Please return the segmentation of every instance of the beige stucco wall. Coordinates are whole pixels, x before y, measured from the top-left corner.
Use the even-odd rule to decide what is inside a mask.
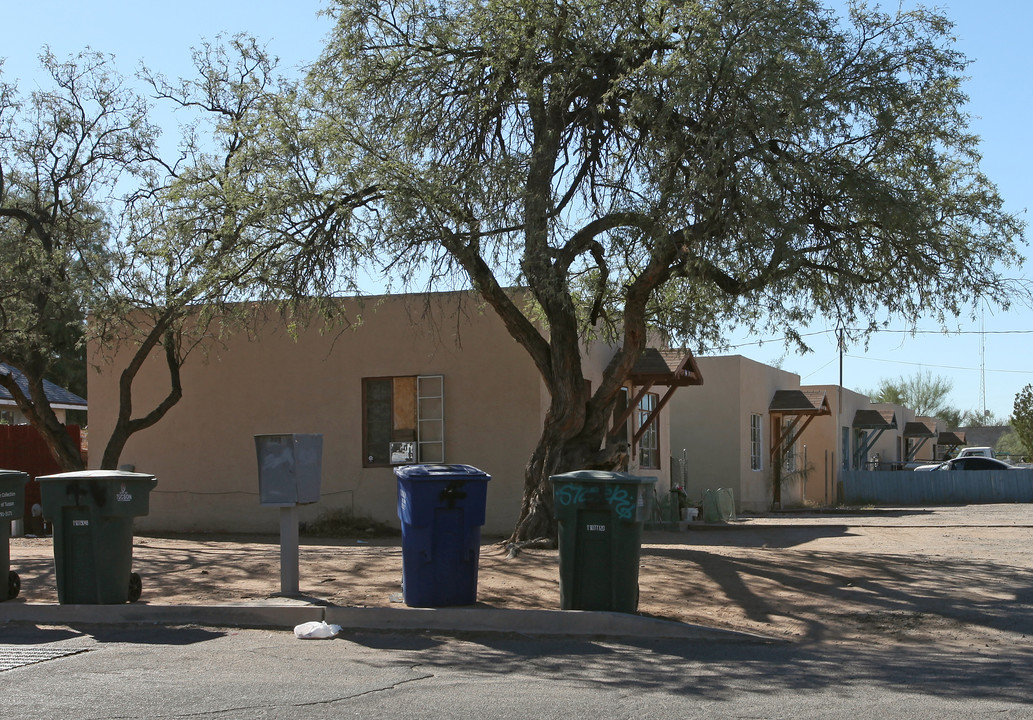
[[[771,419],[767,409],[776,390],[798,388],[800,380],[797,375],[737,355],[696,358],[704,381],[702,386],[683,389],[672,401],[670,416],[673,455],[680,457],[684,448],[688,468],[687,489],[690,500],[699,501],[707,489],[732,488],[738,511],[765,511],[770,509],[773,496],[773,476],[771,464]],[[750,416],[758,413],[762,419],[762,461],[760,470],[751,469]],[[783,487],[783,504],[791,504],[803,498],[799,483],[790,483]]]
[[[321,502],[300,508],[302,522],[330,508],[347,508],[397,526],[397,484],[391,467],[362,468],[362,378],[442,374],[445,399],[445,462],[470,464],[490,473],[485,535],[511,533],[520,508],[526,463],[539,437],[549,397],[527,352],[512,339],[497,316],[469,294],[448,293],[431,296],[429,307],[424,296],[391,296],[365,299],[363,308],[346,302],[348,315],[363,318],[354,328],[308,328],[291,337],[279,315],[269,318],[249,333],[240,333],[211,345],[207,358],[195,352],[182,370],[183,399],[155,426],[131,437],[120,462],[158,476],[149,515],[136,521],[145,530],[246,532],[279,532],[279,510],[259,505],[255,434],[320,433],[324,439]],[[123,357],[89,374],[91,436],[96,440],[91,462],[95,468],[101,457],[100,439],[109,437],[117,407],[117,373],[124,365]],[[168,389],[167,371],[157,358],[150,359],[134,387],[137,414],[149,411]],[[585,350],[585,376],[597,387],[613,349],[600,342]],[[661,457],[669,446],[667,414],[661,414]]]
[[[702,387],[687,389],[673,399],[670,413],[672,453],[680,458],[683,447],[688,461],[687,491],[691,500],[699,501],[706,490],[729,486],[735,494],[737,509],[741,511],[765,511],[771,508],[773,496],[773,475],[770,451],[772,439],[770,404],[776,390],[804,389],[825,391],[832,415],[814,417],[796,442],[797,469],[803,471],[782,483],[782,507],[810,504],[830,504],[837,501],[836,486],[839,468],[843,466],[841,446],[841,427],[849,428],[852,453],[855,440],[852,426],[856,412],[862,409],[893,410],[898,428],[885,431],[869,451],[866,460],[903,461],[905,451],[903,433],[906,423],[915,420],[914,412],[902,406],[872,405],[866,395],[833,385],[801,386],[799,376],[740,356],[716,356],[696,358],[705,382]],[[751,470],[750,416],[755,413],[762,415],[762,471]],[[917,453],[916,460],[932,458],[933,445],[930,441]]]
[[[492,312],[468,300],[460,312],[454,295],[439,295],[427,310],[421,295],[366,299],[361,324],[352,329],[307,329],[292,339],[277,315],[249,335],[238,334],[213,347],[206,362],[199,353],[190,357],[182,372],[183,398],[158,425],[132,436],[120,461],[157,476],[159,485],[152,494],[150,515],[137,521],[140,529],[278,532],[278,509],[260,507],[253,435],[271,433],[322,433],[324,446],[321,501],[301,508],[303,522],[328,508],[348,508],[397,525],[395,477],[391,468],[362,468],[362,378],[428,374],[444,375],[446,462],[470,464],[491,474],[485,534],[501,534],[511,531],[519,509],[525,464],[541,430],[541,381],[525,351],[514,342]],[[116,411],[118,362],[90,375],[91,437],[107,439]],[[160,362],[150,361],[135,386],[139,413],[149,409],[167,387],[166,372]],[[92,464],[99,462],[100,452],[93,453]],[[360,311],[348,305],[351,316]]]
[[[804,389],[816,389],[825,391],[832,415],[816,417],[801,435],[800,444],[807,447],[809,469],[805,485],[805,501],[823,505],[836,502],[836,485],[839,470],[843,461],[840,445],[839,427],[851,425],[856,409],[870,407],[869,399],[865,396],[835,385],[804,386]]]
[[[855,432],[852,426],[856,412],[861,409],[891,410],[896,417],[897,429],[884,431],[869,451],[866,460],[874,463],[876,454],[881,463],[905,461],[906,447],[903,435],[906,424],[917,419],[915,413],[907,407],[890,404],[871,404],[867,395],[833,385],[808,386],[826,391],[832,412],[831,416],[816,418],[802,436],[800,442],[808,447],[809,462],[813,469],[808,476],[806,486],[806,497],[809,502],[822,504],[835,502],[839,470],[844,467],[842,440],[843,428],[848,429],[852,454],[855,441]],[[931,439],[917,453],[915,460],[920,461],[931,459],[935,443]]]

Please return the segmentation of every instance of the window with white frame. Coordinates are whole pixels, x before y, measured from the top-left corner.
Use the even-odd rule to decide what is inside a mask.
[[[659,399],[656,393],[648,393],[640,400],[638,410],[640,428],[645,426],[645,430],[640,437],[638,448],[639,456],[639,466],[643,468],[656,469],[660,468],[658,421],[657,417],[649,423],[650,415],[655,411]]]
[[[751,470],[758,471],[762,469],[762,415],[754,413],[750,417],[750,435],[751,457]]]

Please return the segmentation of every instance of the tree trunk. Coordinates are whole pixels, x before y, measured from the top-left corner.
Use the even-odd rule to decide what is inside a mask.
[[[182,398],[182,390],[180,370],[182,362],[178,352],[178,342],[174,332],[168,329],[164,330],[164,338],[160,343],[164,348],[165,359],[169,375],[169,391],[165,398],[144,417],[133,419],[132,387],[136,377],[151,350],[158,344],[157,339],[162,328],[157,326],[146,342],[138,347],[133,359],[120,376],[119,413],[103,454],[100,467],[106,470],[113,470],[118,468],[121,453],[132,434],[153,426]]]
[[[590,468],[616,468],[621,449],[616,443],[604,443],[606,422],[596,415],[609,415],[613,407],[602,409],[586,409],[585,421],[574,431],[564,431],[564,427],[571,427],[564,422],[564,416],[569,416],[569,408],[563,409],[564,402],[554,400],[545,420],[543,431],[525,469],[525,482],[520,514],[509,542],[519,542],[544,538],[556,541],[557,527],[554,515],[553,490],[550,478],[554,475]]]
[[[45,366],[42,362],[33,363],[34,367],[18,368],[27,377],[29,394],[27,397],[11,375],[0,376],[0,384],[11,394],[20,410],[43,438],[52,456],[64,471],[77,471],[85,468],[80,447],[68,433],[66,427],[57,418],[46,397],[43,382]]]

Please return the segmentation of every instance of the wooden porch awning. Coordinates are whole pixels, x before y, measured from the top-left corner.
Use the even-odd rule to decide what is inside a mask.
[[[942,445],[956,447],[965,444],[966,440],[966,436],[964,432],[956,431],[943,431],[938,434],[937,444]]]
[[[688,350],[659,350],[655,348],[645,348],[630,372],[629,379],[636,385],[664,385],[670,387],[677,387],[703,384],[702,377],[694,357]]]
[[[903,437],[908,438],[933,438],[937,437],[937,432],[935,428],[935,420],[929,419],[920,419],[905,423],[903,433]]]
[[[854,450],[853,467],[863,467],[869,452],[875,445],[883,433],[887,430],[894,430],[898,428],[895,413],[891,410],[882,410],[871,408],[856,410],[853,425],[854,430],[870,430]]]
[[[776,414],[809,415],[819,416],[831,414],[826,392],[818,389],[808,390],[800,390],[780,390],[776,391],[769,406],[769,413]]]
[[[790,390],[779,390],[774,393],[768,409],[773,419],[772,426],[773,437],[770,453],[776,468],[781,468],[781,457],[793,446],[815,417],[832,415],[826,392],[819,389],[792,389]],[[787,427],[783,428],[781,419],[786,416],[793,416]]]
[[[861,430],[882,430],[897,429],[897,424],[895,413],[890,410],[866,409],[860,409],[856,411],[853,423],[853,428]]]
[[[905,455],[905,460],[909,462],[914,460],[921,448],[925,446],[929,439],[937,437],[936,427],[936,423],[935,419],[929,418],[919,418],[914,421],[908,422],[904,425],[903,436],[910,443]]]
[[[656,385],[667,386],[667,390],[648,417],[640,426],[633,436],[632,442],[633,448],[679,387],[703,384],[702,374],[691,352],[687,350],[661,350],[654,348],[645,348],[637,360],[629,376],[634,397],[619,417],[615,418],[611,434],[615,434],[626,422],[639,405],[643,397]]]

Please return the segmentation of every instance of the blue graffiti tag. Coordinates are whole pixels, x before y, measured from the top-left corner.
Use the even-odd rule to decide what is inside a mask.
[[[632,519],[635,507],[635,498],[633,498],[626,488],[615,486],[607,486],[606,498],[608,503],[613,507],[617,516],[623,519]]]
[[[579,484],[566,484],[562,485],[557,485],[555,489],[555,497],[557,502],[561,505],[579,505],[583,504],[587,501],[594,499],[592,496],[597,494],[597,489],[593,486],[587,486]]]
[[[623,487],[611,485],[602,486],[572,483],[568,484],[556,484],[555,489],[555,502],[562,506],[573,505],[577,506],[592,502],[598,502],[603,501],[612,506],[614,512],[619,518],[627,520],[633,519],[637,501],[637,496]]]

